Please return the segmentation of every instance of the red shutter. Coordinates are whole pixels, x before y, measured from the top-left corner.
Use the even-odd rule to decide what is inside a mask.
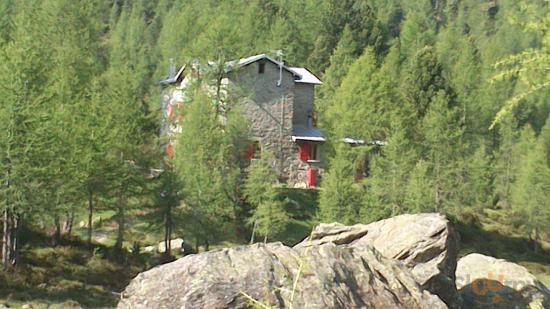
[[[254,152],[254,147],[253,145],[249,145],[246,150],[244,156],[245,160],[249,161],[253,158]]]
[[[166,154],[169,159],[172,159],[173,155],[173,145],[170,143],[169,143],[166,148]]]
[[[303,143],[299,145],[300,149],[299,152],[299,156],[300,160],[305,161],[309,160],[310,149],[310,145],[306,143]]]
[[[308,168],[307,171],[307,182],[309,187],[315,187],[315,182],[316,170],[313,168]]]

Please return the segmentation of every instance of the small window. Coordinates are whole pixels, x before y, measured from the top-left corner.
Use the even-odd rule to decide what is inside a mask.
[[[265,71],[265,62],[262,61],[258,63],[258,72],[259,74],[263,74]]]
[[[318,161],[320,160],[319,151],[319,144],[317,143],[312,143],[307,142],[299,144],[299,159],[303,161]]]
[[[309,156],[309,160],[312,160],[317,161],[320,159],[319,156],[319,148],[318,150],[319,145],[316,143],[312,143],[309,148],[310,151]]]

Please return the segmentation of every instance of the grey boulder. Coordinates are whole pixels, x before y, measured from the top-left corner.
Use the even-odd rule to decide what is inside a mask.
[[[329,243],[340,245],[348,244],[354,247],[372,246],[384,256],[401,262],[410,269],[417,282],[425,289],[437,295],[451,308],[456,308],[460,306],[460,299],[455,284],[455,277],[456,263],[459,247],[459,237],[448,221],[443,215],[435,213],[425,214],[406,214],[375,222],[367,225],[361,224],[347,226],[337,223],[321,224],[314,229],[310,236],[294,247],[303,248]]]
[[[550,308],[550,291],[539,281],[523,267],[514,263],[481,254],[474,253],[462,257],[458,262],[456,274],[456,284],[463,299],[465,308],[522,308],[541,309]]]
[[[446,308],[445,304],[436,296],[424,290],[416,282],[409,269],[400,263],[384,257],[370,246],[361,246],[337,245],[330,243],[293,249],[278,243],[261,244],[218,250],[184,257],[174,262],[157,267],[137,275],[122,294],[117,308],[248,308],[256,305],[280,308],[424,308]]]

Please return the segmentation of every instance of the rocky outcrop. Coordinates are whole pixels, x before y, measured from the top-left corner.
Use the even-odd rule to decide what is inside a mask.
[[[463,299],[465,308],[529,308],[536,309],[550,308],[550,291],[522,266],[500,259],[475,253],[462,257],[458,262],[456,276],[456,284]]]
[[[365,225],[360,224],[352,226],[346,226],[336,223],[318,225],[309,237],[294,248],[302,248],[316,246],[327,243],[333,243],[337,245],[348,244],[353,247],[360,248],[371,245],[385,257],[403,262],[412,272],[417,282],[425,289],[439,296],[445,303],[454,308],[459,307],[460,303],[455,284],[456,261],[458,252],[458,234],[454,231],[445,217],[439,214],[419,214],[415,215],[402,215]]]
[[[122,294],[118,308],[244,308],[260,303],[279,308],[292,306],[296,308],[446,308],[445,304],[436,296],[422,290],[409,270],[400,263],[384,257],[370,246],[337,245],[330,243],[293,249],[278,243],[264,245],[259,244],[215,251],[185,257],[171,263],[160,266],[140,274],[130,284]]]

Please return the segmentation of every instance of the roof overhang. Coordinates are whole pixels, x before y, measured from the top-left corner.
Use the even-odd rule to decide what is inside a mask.
[[[320,85],[322,84],[321,80],[307,69],[306,68],[292,67],[289,69],[293,71],[300,76],[300,78],[295,80],[296,83],[302,83],[307,84]]]
[[[300,141],[305,141],[320,142],[324,142],[327,140],[323,137],[319,137],[303,136],[292,136],[292,140],[293,142]]]
[[[291,137],[293,142],[300,141],[323,142],[327,141],[326,140],[322,132],[318,129],[309,127],[295,126],[293,129],[293,134]]]

